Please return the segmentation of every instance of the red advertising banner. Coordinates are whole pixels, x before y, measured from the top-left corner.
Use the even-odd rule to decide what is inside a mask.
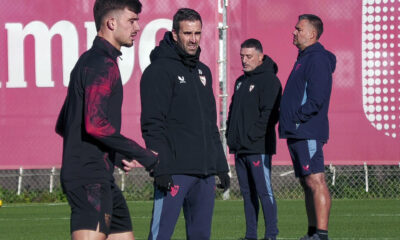
[[[230,68],[228,72],[230,81],[229,86],[230,95],[233,90],[234,79],[242,73],[239,54],[240,43],[249,38],[258,38],[263,44],[264,52],[272,57],[277,63],[279,67],[278,76],[284,86],[297,56],[297,49],[292,43],[294,27],[297,22],[299,14],[310,13],[320,16],[324,23],[324,32],[319,41],[337,56],[336,70],[333,76],[333,87],[329,114],[330,124],[330,140],[324,148],[325,163],[341,165],[364,164],[399,164],[400,160],[400,30],[400,2],[392,0],[374,0],[352,1],[345,0],[331,1],[299,1],[295,0],[275,1],[250,0],[248,1],[230,1],[229,12],[229,50]],[[285,140],[280,140],[277,155],[272,161],[276,164],[286,164],[290,158],[288,152]]]
[[[335,1],[290,0],[280,1],[253,0],[249,1],[230,0],[228,8],[228,87],[230,97],[235,79],[242,74],[239,53],[240,43],[250,37],[259,39],[263,44],[264,52],[272,57],[279,66],[278,76],[284,86],[297,54],[297,49],[292,44],[292,33],[299,14],[312,13],[322,17],[325,29],[321,39],[322,44],[336,55],[337,61],[330,110],[331,138],[325,148],[326,164],[398,164],[400,160],[400,58],[399,54],[400,34],[400,3],[390,0],[373,1],[368,0],[358,1],[339,0]],[[54,133],[55,121],[66,94],[70,72],[79,56],[90,47],[96,33],[92,14],[93,0],[52,1],[48,0],[16,0],[0,2],[0,133],[0,169],[60,167],[61,163],[62,139]],[[143,1],[143,10],[140,16],[141,31],[137,37],[134,48],[123,49],[123,56],[119,63],[124,87],[123,120],[122,133],[143,145],[140,130],[140,107],[139,82],[142,72],[149,63],[149,54],[162,37],[164,32],[171,29],[173,15],[179,7],[195,8],[203,17],[203,26],[201,59],[212,69],[215,95],[218,102],[218,76],[219,40],[218,23],[221,19],[221,0],[197,1],[193,0],[165,1]],[[291,164],[284,140],[278,142],[278,152],[273,161],[274,164]]]
[[[94,0],[53,1],[49,0],[38,0],[34,1],[20,0],[0,2],[0,43],[0,103],[0,169],[29,168],[46,168],[61,165],[62,140],[54,131],[56,119],[65,97],[69,79],[70,72],[79,56],[90,47],[96,34],[92,11]],[[142,13],[139,15],[141,30],[135,41],[135,47],[122,49],[123,54],[119,64],[124,87],[124,94],[122,126],[122,133],[143,145],[140,129],[140,106],[139,83],[142,72],[150,62],[149,55],[151,51],[161,40],[165,31],[172,29],[172,18],[177,9],[183,7],[190,7],[196,9],[202,16],[203,24],[201,45],[203,49],[201,55],[201,60],[211,67],[212,72],[216,74],[218,53],[217,8],[217,1],[203,1],[186,0],[182,1],[142,1],[143,5]],[[214,83],[214,89],[218,90],[218,81],[215,76]]]

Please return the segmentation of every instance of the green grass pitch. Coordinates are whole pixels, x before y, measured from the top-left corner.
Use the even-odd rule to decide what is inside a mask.
[[[329,231],[331,239],[400,239],[400,200],[333,200],[331,214]],[[5,204],[0,209],[0,239],[9,240],[63,240],[70,239],[69,232],[69,208],[67,204]],[[242,201],[222,201],[218,200],[215,204],[212,233],[212,239],[237,239],[244,236],[245,225]],[[303,200],[278,200],[278,222],[280,233],[277,239],[297,239],[305,233],[307,225]],[[128,202],[131,211],[135,236],[137,240],[146,239],[151,218],[152,202],[148,201]],[[181,213],[172,239],[185,239],[184,219]],[[264,228],[261,214],[260,212],[259,238],[263,237]]]

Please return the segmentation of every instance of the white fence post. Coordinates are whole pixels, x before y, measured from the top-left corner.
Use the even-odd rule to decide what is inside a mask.
[[[369,190],[368,174],[368,167],[366,162],[364,162],[365,178],[365,191],[368,192]]]
[[[53,192],[54,184],[54,179],[56,168],[54,167],[52,167],[50,175],[50,181],[49,192],[51,193]]]
[[[220,132],[222,145],[226,156],[230,156],[227,152],[227,144],[225,134],[226,130],[227,110],[227,100],[228,96],[227,89],[227,28],[228,30],[227,21],[227,14],[228,0],[220,0],[219,3],[222,3],[221,6],[223,8],[218,10],[219,14],[222,14],[222,24],[220,21],[218,26],[219,32],[219,58],[218,62],[219,66],[219,81],[221,84],[220,90],[221,94],[219,95],[220,99],[221,97],[222,105],[220,101],[221,111],[220,118],[221,116],[220,127]],[[227,200],[230,199],[230,189],[227,189],[222,196],[223,200]],[[228,163],[229,172],[229,176],[232,177],[231,170]]]
[[[23,168],[21,167],[20,166],[19,171],[18,184],[17,195],[20,195],[21,193],[22,182],[23,174]]]
[[[330,167],[330,170],[332,174],[332,184],[330,185],[334,186],[335,185],[336,173],[336,167],[333,166],[331,162],[329,169]]]
[[[122,170],[118,168],[119,173],[121,176],[121,185],[120,190],[123,191],[124,191],[125,187],[125,172]]]

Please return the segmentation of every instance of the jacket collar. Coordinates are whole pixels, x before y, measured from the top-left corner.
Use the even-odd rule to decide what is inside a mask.
[[[107,55],[111,57],[112,59],[116,61],[117,57],[121,56],[123,54],[110,43],[105,39],[101,37],[97,36],[96,37],[93,42],[93,46],[98,49],[102,51]]]
[[[317,42],[307,47],[303,50],[299,50],[298,55],[297,59],[298,58],[300,58],[305,55],[311,52],[318,51],[320,51],[324,49],[324,47],[320,44],[322,43]]]
[[[168,58],[176,60],[181,62],[186,66],[191,69],[196,67],[198,65],[200,53],[201,51],[200,46],[198,49],[196,53],[196,55],[190,55],[188,54],[180,47],[177,44],[173,39],[172,34],[172,32],[168,31],[164,33],[164,38],[160,41],[159,46],[155,47],[155,49],[151,52],[150,57],[150,59],[152,62],[160,58]]]
[[[253,70],[249,72],[244,72],[245,75],[248,76],[256,75],[262,73],[269,71],[273,72],[275,75],[278,71],[278,68],[276,63],[268,56],[264,54],[264,56],[261,64],[258,66]]]

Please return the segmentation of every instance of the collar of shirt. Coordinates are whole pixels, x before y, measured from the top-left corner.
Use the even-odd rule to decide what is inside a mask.
[[[110,43],[105,39],[101,37],[97,36],[96,37],[93,42],[93,46],[102,50],[103,51],[113,59],[116,60],[117,58],[118,57],[122,55],[123,54]]]

